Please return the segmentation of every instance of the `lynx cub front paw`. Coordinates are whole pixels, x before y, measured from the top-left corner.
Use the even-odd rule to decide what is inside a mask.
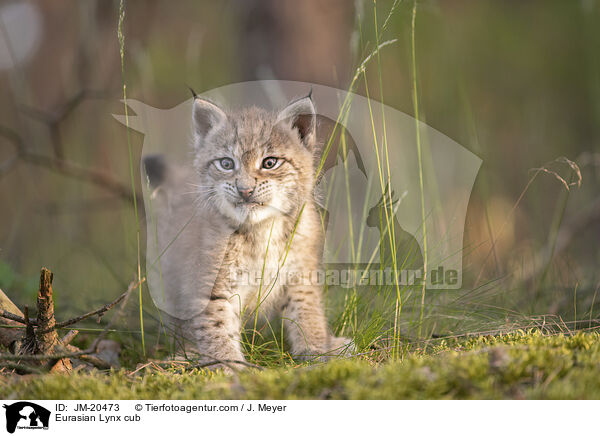
[[[340,357],[350,357],[356,350],[354,343],[351,339],[344,337],[335,337],[333,336],[329,338],[326,346],[319,350],[307,350],[296,355],[295,358],[305,361],[314,360],[324,362]]]
[[[329,350],[328,355],[335,357],[335,356],[342,357],[348,357],[356,353],[356,347],[354,343],[351,339],[344,337],[331,337],[330,339]]]

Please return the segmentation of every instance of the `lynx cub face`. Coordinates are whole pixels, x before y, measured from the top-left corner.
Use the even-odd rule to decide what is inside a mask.
[[[164,234],[162,245],[168,248],[161,259],[161,275],[171,311],[163,316],[173,328],[183,344],[187,355],[194,355],[202,361],[222,361],[221,367],[244,361],[241,333],[246,319],[253,319],[256,312],[266,316],[279,313],[293,355],[306,358],[338,354],[347,350],[351,344],[350,339],[333,337],[329,332],[322,302],[321,287],[318,283],[304,280],[289,281],[289,272],[307,277],[322,268],[323,232],[320,216],[314,202],[313,192],[315,187],[316,117],[312,100],[308,97],[295,101],[279,112],[271,113],[256,107],[227,113],[212,102],[196,97],[193,106],[193,168],[189,177],[169,176],[167,169],[160,186],[164,192],[171,192],[167,205],[157,216],[159,241]],[[261,276],[260,283],[241,280],[235,274],[241,270],[251,277]],[[182,193],[194,185],[195,202],[184,201]],[[153,167],[162,168],[154,159]],[[177,228],[186,228],[179,236]],[[189,314],[178,319],[176,314]],[[177,239],[171,246],[171,236]]]
[[[203,206],[211,208],[228,220],[232,227],[251,226],[274,217],[289,217],[299,210],[306,201],[310,201],[314,185],[313,161],[315,117],[314,108],[310,99],[305,98],[291,105],[279,114],[270,114],[255,107],[237,114],[226,115],[219,107],[205,100],[197,99],[194,104],[195,142],[194,146],[195,154],[194,165],[200,176],[200,187],[198,194]]]

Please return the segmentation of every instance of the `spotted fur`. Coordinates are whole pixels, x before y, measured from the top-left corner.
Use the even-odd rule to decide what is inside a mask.
[[[180,287],[170,287],[170,292],[181,292],[182,296],[192,295],[198,283],[198,271],[204,271],[213,259],[220,259],[215,265],[216,277],[201,312],[190,319],[184,320],[168,317],[171,323],[187,341],[187,353],[196,352],[202,361],[238,362],[245,360],[241,344],[241,332],[247,319],[253,320],[257,310],[263,316],[281,315],[292,355],[306,358],[336,355],[349,349],[350,339],[333,337],[328,329],[323,305],[321,285],[311,282],[282,280],[296,274],[305,276],[322,268],[323,231],[319,214],[314,202],[316,137],[316,116],[312,100],[307,97],[291,103],[279,113],[271,113],[255,107],[227,113],[212,102],[199,98],[194,101],[193,179],[197,188],[193,207],[199,216],[189,225],[193,227],[185,249],[165,257],[165,267]],[[260,284],[246,282],[238,277],[240,271],[263,276]],[[266,158],[276,158],[277,166],[271,169],[263,168]],[[194,279],[179,276],[176,272],[189,273]],[[181,304],[186,305],[186,298],[181,298]]]

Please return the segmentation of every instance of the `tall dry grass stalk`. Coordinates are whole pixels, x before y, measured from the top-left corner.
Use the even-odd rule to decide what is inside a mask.
[[[137,253],[137,275],[139,286],[139,309],[140,325],[142,344],[142,348],[144,356],[146,355],[143,317],[143,310],[141,272],[141,254],[140,231],[140,224],[137,201],[136,190],[135,175],[133,163],[133,156],[130,135],[128,111],[124,56],[125,52],[125,36],[123,32],[123,26],[125,15],[125,9],[124,0],[120,0],[119,11],[119,16],[117,33],[118,37],[121,67],[123,96],[127,136],[128,153],[130,176],[131,188],[133,195],[133,200],[136,225]]]
[[[424,192],[422,154],[421,138],[420,134],[419,119],[420,115],[419,110],[419,99],[417,81],[417,69],[416,52],[415,35],[417,8],[417,0],[414,0],[412,9],[411,32],[411,55],[412,77],[412,90],[416,137],[416,144],[418,157],[419,175],[419,182],[421,205],[422,228],[423,248],[423,276],[421,294],[421,302],[418,333],[418,337],[421,338],[423,321],[427,276],[427,254],[428,250],[427,243],[427,231]]]

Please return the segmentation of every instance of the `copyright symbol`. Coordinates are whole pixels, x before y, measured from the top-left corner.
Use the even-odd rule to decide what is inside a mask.
[[[135,406],[135,410],[138,411],[142,411],[143,407],[142,404],[136,404]]]

